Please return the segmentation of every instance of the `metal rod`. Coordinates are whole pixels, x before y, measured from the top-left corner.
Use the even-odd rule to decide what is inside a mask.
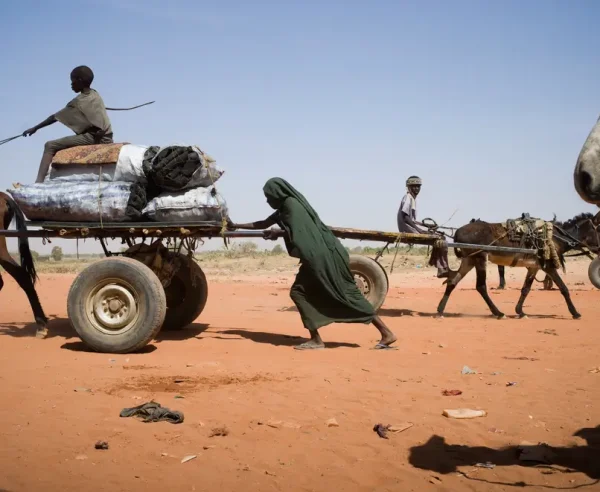
[[[468,249],[484,251],[489,252],[503,252],[516,254],[537,255],[538,251],[534,249],[513,248],[509,247],[497,246],[479,245],[475,244],[459,243],[449,243],[446,245],[450,248]]]
[[[159,232],[148,228],[146,235],[140,229],[132,232],[124,228],[122,230],[108,229],[91,229],[85,236],[78,230],[67,230],[65,234],[60,234],[58,230],[30,230],[26,231],[6,230],[0,230],[0,236],[9,237],[50,238],[62,238],[67,239],[75,237],[106,238],[113,237],[117,238],[128,237],[182,237],[182,233],[178,230]],[[500,252],[530,255],[537,255],[537,249],[528,249],[460,243],[447,243],[448,248],[455,248],[477,250],[488,252]],[[224,231],[222,235],[220,231],[197,230],[199,231],[190,231],[189,237],[196,237],[215,238],[224,236],[226,238],[264,238],[264,231]],[[399,237],[405,242],[419,244],[432,244],[432,237],[413,238],[411,233],[409,238]],[[349,234],[354,238],[360,239],[377,240],[368,233],[375,231],[364,231],[364,236],[359,235],[361,231],[351,230]],[[382,237],[378,240],[389,242],[390,237],[395,237],[399,235],[392,233],[381,233]],[[346,237],[347,230],[341,229],[342,233],[338,234],[339,229],[331,228],[335,235]],[[284,232],[280,229],[273,229],[272,236],[277,237],[282,237]],[[439,239],[436,235],[433,239]]]

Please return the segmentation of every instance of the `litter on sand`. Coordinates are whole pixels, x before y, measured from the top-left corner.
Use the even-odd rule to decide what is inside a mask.
[[[146,423],[149,422],[155,422],[166,421],[174,424],[178,424],[184,422],[184,415],[182,412],[170,410],[169,408],[163,407],[158,402],[151,401],[135,407],[129,408],[124,408],[120,413],[120,417],[135,417]]]
[[[457,409],[446,409],[442,412],[445,417],[457,419],[469,419],[487,416],[487,412],[483,410],[475,410],[463,408]]]

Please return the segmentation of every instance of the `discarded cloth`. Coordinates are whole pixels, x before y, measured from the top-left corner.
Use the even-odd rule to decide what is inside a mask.
[[[146,423],[149,422],[155,422],[166,421],[174,424],[178,424],[184,422],[184,414],[178,411],[174,411],[162,406],[158,402],[151,401],[135,407],[129,408],[124,408],[120,413],[120,417],[135,417]]]

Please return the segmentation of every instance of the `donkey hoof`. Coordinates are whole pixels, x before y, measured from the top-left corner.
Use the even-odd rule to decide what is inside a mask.
[[[528,315],[527,315],[523,313],[524,314],[519,314],[518,317],[518,319],[528,319]]]
[[[44,339],[47,337],[48,333],[48,329],[45,327],[43,328],[38,328],[36,332],[36,338],[40,339]]]
[[[444,315],[443,313],[439,313],[434,316],[435,319],[444,319]]]
[[[500,313],[500,314],[496,316],[498,320],[502,320],[506,319],[506,315],[502,313]]]
[[[573,319],[577,320],[582,318],[582,315],[578,313],[577,313],[573,315]]]

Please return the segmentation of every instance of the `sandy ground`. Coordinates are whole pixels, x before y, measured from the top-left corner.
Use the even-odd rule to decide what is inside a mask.
[[[530,319],[491,319],[470,275],[451,298],[445,320],[432,318],[443,289],[431,269],[408,268],[393,274],[388,298],[380,314],[399,336],[398,351],[370,351],[378,337],[374,327],[339,325],[322,329],[328,349],[302,353],[291,349],[306,334],[289,298],[290,272],[210,275],[208,307],[195,324],[180,333],[165,332],[142,353],[114,356],[87,352],[66,320],[66,296],[74,275],[43,275],[38,290],[46,311],[52,318],[48,340],[36,340],[26,297],[9,278],[0,296],[0,383],[4,402],[0,409],[0,489],[11,491],[132,491],[297,490],[386,491],[556,489],[600,490],[600,373],[592,370],[600,365],[599,294],[587,281],[585,262],[571,262],[567,281],[583,320],[572,321],[558,290],[544,292],[537,283],[526,305]],[[152,400],[185,413],[184,424],[146,423],[118,416],[121,409]],[[549,443],[553,467],[524,467],[516,447],[523,441]],[[524,270],[509,270],[507,291],[492,291],[492,299],[512,316]],[[452,420],[441,415],[444,408],[486,409],[488,416],[471,420]],[[376,423],[400,425],[407,422],[413,426],[384,440],[372,430]],[[226,427],[229,435],[210,437],[214,429]],[[463,391],[461,396],[441,396],[444,389]],[[109,442],[109,450],[94,450],[98,440]],[[475,462],[495,463],[494,469],[474,467]],[[497,274],[490,268],[490,286],[497,286]],[[478,374],[460,374],[465,364]],[[197,457],[182,464],[189,454]],[[327,426],[333,418],[339,426]]]

